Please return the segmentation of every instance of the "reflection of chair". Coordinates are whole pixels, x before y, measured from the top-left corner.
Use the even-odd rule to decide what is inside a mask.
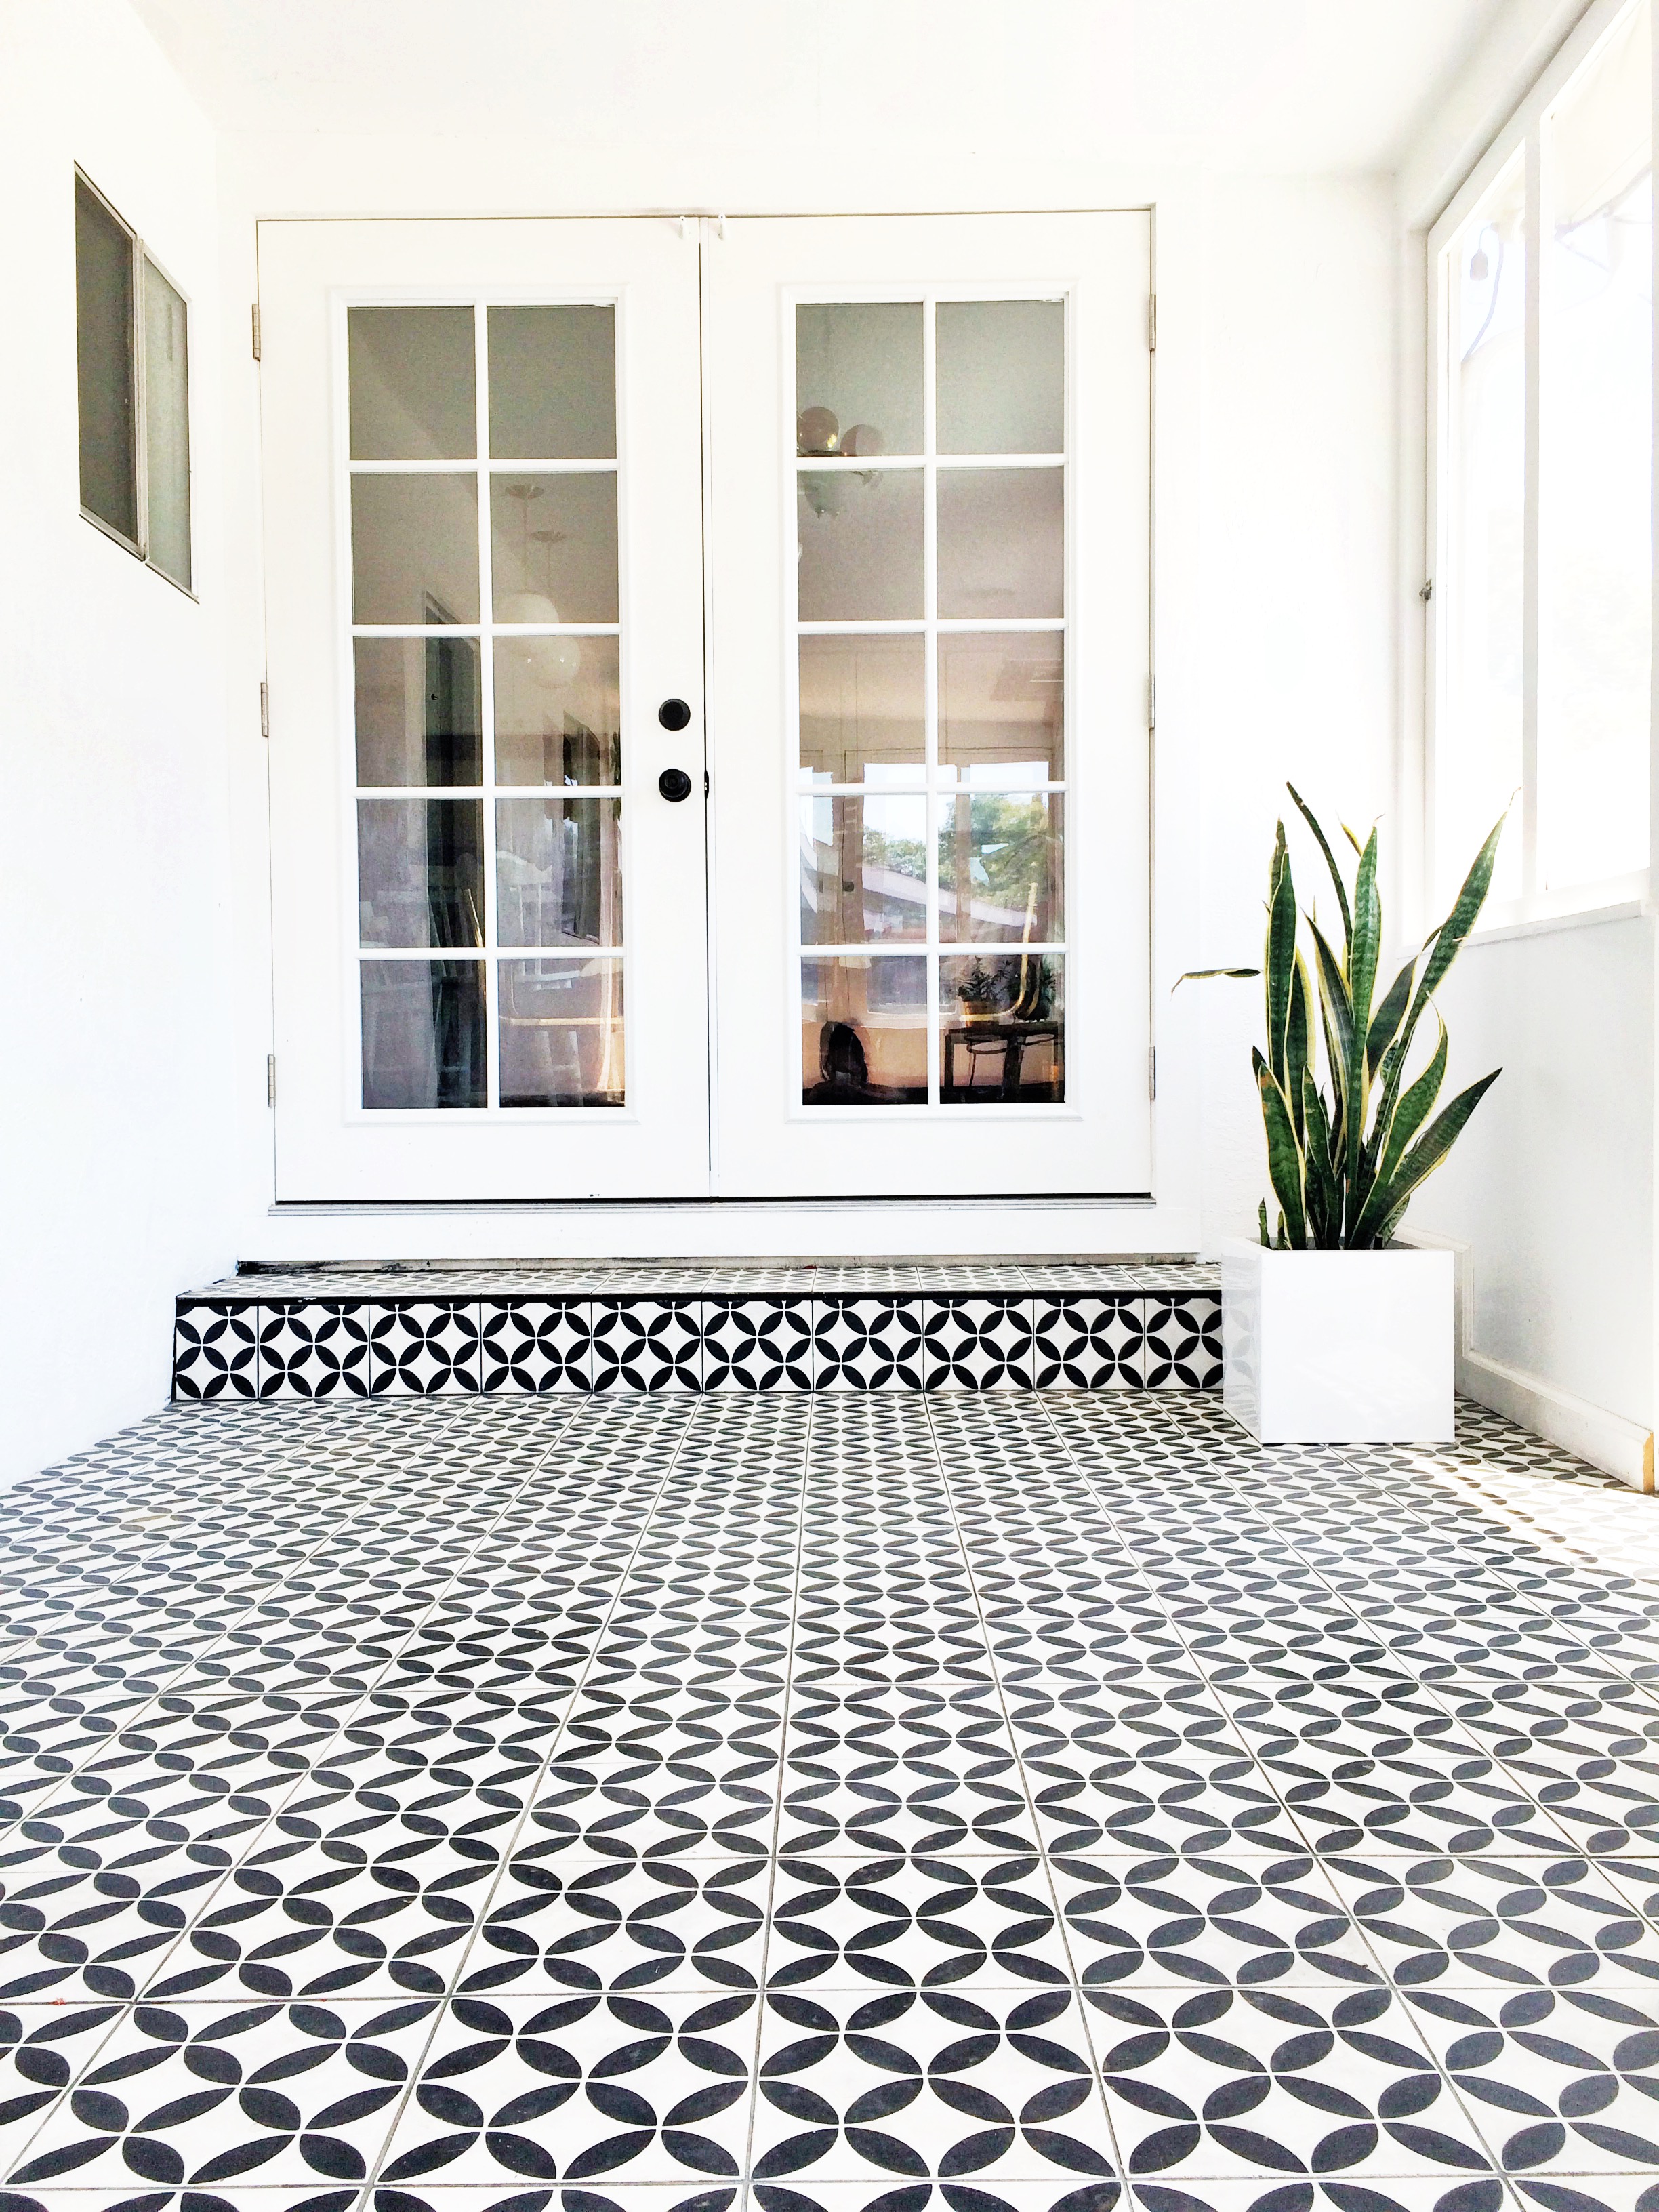
[[[1027,1094],[1026,1060],[1046,1053],[1047,1070],[1030,1081],[1030,1096],[1053,1097],[1060,1096],[1061,1026],[1054,1020],[1026,1021],[1001,1018],[943,1030],[942,1094],[963,1100],[973,1097],[1014,1101]]]

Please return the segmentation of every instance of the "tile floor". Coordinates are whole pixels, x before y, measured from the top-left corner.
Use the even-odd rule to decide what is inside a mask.
[[[9,1495],[0,1546],[6,1732],[0,1742],[0,2212],[1659,2212],[1659,1502],[1622,1491],[1487,1415],[1471,1413],[1456,1451],[1258,1449],[1198,1392],[922,1396],[757,1394],[234,1405],[167,1413]]]

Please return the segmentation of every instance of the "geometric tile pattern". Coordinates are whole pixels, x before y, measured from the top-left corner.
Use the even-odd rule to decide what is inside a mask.
[[[1042,1356],[1004,1293],[947,1294],[902,1355],[972,1372],[927,1395],[704,1380],[621,1389],[543,1382],[598,1354],[560,1299],[479,1332],[436,1297],[363,1335],[402,1387],[171,1411],[9,1493],[0,1540],[0,2212],[1655,2212],[1659,2197],[1659,1576],[1638,1564],[1651,1503],[1475,1410],[1453,1447],[1259,1448],[1192,1389],[1003,1389],[991,1370]],[[697,1340],[726,1372],[799,1369],[809,1324],[732,1297]],[[341,1331],[307,1310],[282,1353],[306,1382],[356,1373]],[[522,1371],[486,1399],[472,1360]]]
[[[880,1269],[837,1270],[835,1286],[807,1294],[788,1288],[726,1287],[704,1297],[673,1286],[670,1270],[659,1287],[587,1297],[568,1291],[474,1297],[391,1292],[300,1298],[186,1295],[177,1301],[174,1397],[179,1403],[237,1398],[327,1398],[586,1391],[913,1391],[1151,1387],[1212,1390],[1220,1388],[1219,1291],[1208,1286],[1147,1296],[1134,1289],[971,1287],[941,1267],[931,1289],[844,1279],[879,1275]]]

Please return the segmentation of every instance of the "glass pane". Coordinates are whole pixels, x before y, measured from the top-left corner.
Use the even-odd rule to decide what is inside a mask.
[[[1061,453],[1064,449],[1064,305],[1059,301],[940,302],[937,308],[937,443],[939,453]]]
[[[854,944],[894,939],[923,941],[927,939],[926,799],[920,795],[908,798],[811,797],[799,805],[801,934],[805,944]]]
[[[501,962],[501,1102],[503,1107],[620,1107],[625,1103],[623,963],[611,959],[586,962],[544,960]]]
[[[356,307],[348,310],[349,401],[351,455],[354,459],[465,459],[477,455],[474,312],[465,307]]]
[[[802,1096],[806,1105],[880,1105],[927,1103],[928,1097],[928,1021],[927,962],[924,957],[811,958],[802,962]]]
[[[890,636],[808,636],[799,640],[799,734],[801,782],[853,783],[919,779],[925,760],[925,644],[921,635]]]
[[[1448,466],[1443,618],[1439,630],[1444,654],[1443,708],[1435,744],[1436,844],[1442,896],[1451,897],[1478,848],[1522,779],[1525,398],[1525,188],[1523,160],[1517,155],[1460,234],[1449,252]],[[1500,844],[1492,890],[1499,898],[1519,894],[1522,839],[1514,833]]]
[[[941,1103],[1057,1103],[1064,1099],[1063,959],[1054,954],[984,957],[946,956],[939,960],[939,1005],[941,1018]]]
[[[361,966],[362,1104],[370,1109],[483,1108],[487,1103],[483,963],[475,961],[370,961]]]
[[[368,624],[438,624],[476,622],[479,617],[477,480],[471,473],[469,474],[357,475],[351,481],[355,621]]]
[[[80,504],[132,542],[138,538],[133,336],[133,245],[131,234],[79,178],[76,188],[76,255],[80,483]]]
[[[189,416],[185,305],[168,280],[146,258],[143,281],[145,331],[146,547],[149,561],[171,579],[188,588],[191,580]]]
[[[504,945],[617,945],[623,940],[619,799],[505,799],[496,808],[498,939]]]
[[[489,451],[495,459],[612,459],[617,453],[614,309],[609,306],[492,307],[488,312]]]
[[[494,619],[506,623],[611,623],[618,619],[617,480],[614,473],[495,477],[490,480]]]
[[[917,454],[922,451],[922,307],[918,304],[804,304],[796,309],[798,452],[801,454]]]
[[[941,805],[937,840],[940,938],[945,940],[1038,944],[1059,940],[1064,934],[1061,900],[1062,800],[1059,794],[1002,793],[944,799]]]
[[[799,480],[798,503],[799,619],[806,621],[920,618],[923,611],[922,474],[915,471],[806,473]]]
[[[619,651],[616,638],[546,635],[499,637],[494,641],[495,781],[506,785],[616,785],[620,779]]]
[[[1584,884],[1647,866],[1650,705],[1652,362],[1652,198],[1650,40],[1647,9],[1635,9],[1544,126],[1543,170],[1547,188],[1540,353],[1540,647],[1538,851],[1540,888]]]
[[[367,945],[468,947],[483,945],[482,875],[483,808],[479,800],[388,799],[358,800],[358,887],[361,942]]]
[[[938,609],[940,617],[957,618],[1058,617],[1063,612],[1063,471],[1057,468],[940,471],[939,478]]]
[[[1024,784],[1063,781],[1063,634],[1059,632],[945,634],[939,641],[939,760],[946,778],[970,783]]]
[[[356,639],[354,642],[357,782],[368,787],[477,785],[482,777],[478,645],[473,638],[451,637]]]

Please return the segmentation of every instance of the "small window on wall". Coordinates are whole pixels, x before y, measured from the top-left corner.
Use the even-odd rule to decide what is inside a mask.
[[[77,360],[81,507],[85,517],[186,591],[191,583],[186,304],[132,231],[78,171],[76,179]]]
[[[1493,890],[1517,918],[1634,895],[1648,866],[1651,699],[1653,282],[1651,3],[1595,8],[1433,233],[1431,271],[1439,295],[1439,434],[1435,506],[1432,823],[1437,896],[1443,902],[1494,818],[1515,799]]]

